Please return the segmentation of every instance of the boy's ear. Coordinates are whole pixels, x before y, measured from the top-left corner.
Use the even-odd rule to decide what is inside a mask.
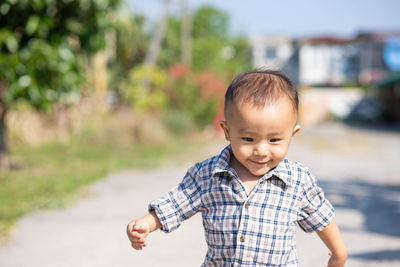
[[[293,131],[292,136],[293,136],[298,132],[300,131],[301,127],[301,126],[296,124]]]
[[[224,132],[225,138],[228,142],[229,140],[229,131],[227,127],[227,124],[225,120],[220,120],[220,125]]]

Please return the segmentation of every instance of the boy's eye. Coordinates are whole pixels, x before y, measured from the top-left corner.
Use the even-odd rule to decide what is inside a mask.
[[[272,143],[275,143],[281,141],[281,139],[277,138],[274,138],[270,139],[271,144]]]
[[[255,139],[248,137],[241,137],[242,140],[247,142],[251,142]]]

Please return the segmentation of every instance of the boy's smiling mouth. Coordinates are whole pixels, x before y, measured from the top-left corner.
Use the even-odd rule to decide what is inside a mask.
[[[271,160],[265,161],[259,161],[249,160],[253,163],[259,165],[265,165],[269,163],[270,161],[271,163]]]

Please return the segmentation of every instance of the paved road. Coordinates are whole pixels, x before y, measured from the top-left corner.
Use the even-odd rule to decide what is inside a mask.
[[[199,266],[206,252],[200,217],[196,216],[183,224],[181,228],[171,234],[165,234],[158,231],[152,234],[148,241],[149,247],[140,252],[132,250],[125,235],[125,228],[128,221],[145,213],[148,202],[175,185],[194,161],[204,158],[204,154],[218,153],[223,148],[223,143],[211,146],[201,153],[183,157],[191,160],[182,160],[180,166],[168,167],[151,170],[137,170],[115,173],[91,187],[89,196],[66,210],[44,211],[29,215],[20,220],[8,243],[0,247],[0,267],[35,267],[132,266],[172,266],[176,267]],[[339,125],[326,125],[316,128],[303,129],[295,139],[289,155],[291,159],[300,161],[312,168],[313,172],[318,178],[328,197],[336,207],[337,213],[336,218],[349,248],[350,256],[347,266],[400,266],[400,168],[398,161],[400,150],[400,134],[380,131],[364,131]],[[306,234],[298,230],[298,250],[301,267],[325,266],[328,251],[315,234]]]

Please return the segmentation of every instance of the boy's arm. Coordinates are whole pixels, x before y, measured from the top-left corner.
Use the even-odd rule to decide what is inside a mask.
[[[340,233],[340,231],[335,221],[333,219],[332,222],[328,225],[321,231],[317,232],[319,237],[325,244],[329,248],[331,257],[328,264],[328,267],[343,267],[347,259],[347,249],[343,239]]]
[[[145,238],[152,232],[158,229],[162,226],[158,218],[154,212],[152,212],[139,219],[131,221],[127,226],[127,234],[133,248],[139,250],[148,245]]]

